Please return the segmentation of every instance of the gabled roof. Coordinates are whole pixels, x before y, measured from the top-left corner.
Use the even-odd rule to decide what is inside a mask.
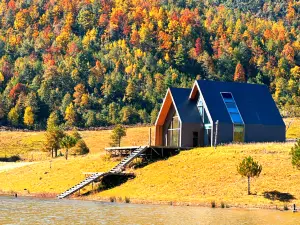
[[[164,122],[168,112],[171,106],[172,103],[182,123],[201,123],[201,120],[199,112],[197,109],[196,103],[194,100],[190,100],[189,97],[191,90],[192,89],[186,88],[169,88],[165,97],[160,111],[157,119],[155,125],[162,125]]]
[[[186,88],[170,88],[171,94],[173,98],[176,110],[183,123],[201,123],[201,118],[199,112],[197,108],[196,101],[190,100],[189,101],[189,97],[191,90],[192,89]]]
[[[208,109],[213,121],[219,120],[220,122],[227,123],[232,123],[231,119],[221,96],[221,92],[231,92],[239,110],[245,124],[253,124],[276,125],[285,126],[281,116],[275,103],[266,85],[251,84],[232,82],[223,82],[200,80],[195,82],[194,86],[190,94],[190,99],[194,99],[199,89],[202,94]]]

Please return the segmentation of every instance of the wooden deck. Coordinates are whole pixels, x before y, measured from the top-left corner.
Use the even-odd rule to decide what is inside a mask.
[[[176,147],[164,146],[145,146],[147,149],[144,153],[139,156],[142,157],[151,157],[149,158],[156,157],[168,157],[177,154],[179,151],[191,149],[189,148]],[[141,146],[124,146],[122,147],[111,147],[105,148],[106,151],[113,156],[124,156],[129,155],[135,150]]]

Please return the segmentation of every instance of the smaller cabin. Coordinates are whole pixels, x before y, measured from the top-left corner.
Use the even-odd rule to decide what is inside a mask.
[[[182,147],[213,146],[214,144],[236,142],[240,143],[247,142],[281,142],[285,141],[285,125],[277,107],[266,85],[251,84],[232,82],[221,82],[201,80],[195,82],[191,89],[185,88],[169,88],[163,102],[157,119],[155,125],[155,146]]]

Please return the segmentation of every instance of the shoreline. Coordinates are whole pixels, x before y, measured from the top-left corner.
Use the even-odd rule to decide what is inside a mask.
[[[199,207],[210,208],[229,209],[233,209],[256,210],[261,210],[284,211],[292,211],[291,207],[286,210],[282,207],[277,207],[277,205],[261,205],[245,204],[247,203],[242,204],[238,203],[239,204],[227,204],[224,202],[225,206],[221,207],[221,202],[214,202],[216,203],[215,207],[211,207],[211,203],[200,202],[191,202],[169,201],[154,201],[150,200],[130,199],[130,202],[120,201],[117,197],[114,201],[110,201],[110,197],[104,197],[102,198],[98,197],[94,198],[91,196],[74,196],[65,199],[69,200],[88,201],[92,201],[104,203],[126,204],[149,205],[164,205],[182,207]],[[45,199],[60,200],[56,198],[57,194],[55,193],[37,193],[27,194],[15,192],[10,192],[11,193],[0,191],[0,196],[9,197],[14,197],[15,193],[20,197],[24,197],[41,199]],[[288,206],[290,204],[285,204]]]

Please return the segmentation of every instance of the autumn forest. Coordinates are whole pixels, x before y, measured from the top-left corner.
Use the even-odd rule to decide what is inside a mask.
[[[33,129],[44,129],[48,118],[52,115],[66,126],[88,127],[103,126],[120,123],[125,124],[148,123],[155,121],[161,102],[168,87],[191,87],[195,79],[203,79],[255,83],[267,85],[283,115],[288,116],[300,116],[300,2],[290,0],[136,0],[1,0],[0,5],[0,125]]]

